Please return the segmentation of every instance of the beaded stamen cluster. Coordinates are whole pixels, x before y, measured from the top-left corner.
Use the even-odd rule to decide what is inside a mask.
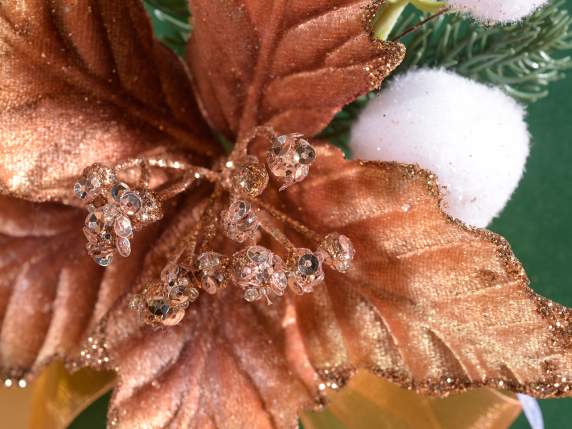
[[[134,231],[162,217],[161,202],[186,190],[193,182],[203,179],[214,183],[215,189],[193,233],[183,241],[185,245],[177,257],[164,268],[159,279],[146,285],[130,302],[130,306],[141,314],[146,322],[155,326],[170,326],[178,324],[183,318],[188,306],[199,298],[201,292],[213,295],[228,286],[239,287],[245,300],[249,302],[264,300],[269,304],[289,290],[297,294],[311,293],[324,279],[324,264],[342,273],[350,269],[354,254],[352,243],[346,236],[336,233],[321,236],[259,198],[268,186],[270,174],[277,180],[281,191],[305,179],[316,156],[314,147],[299,134],[276,136],[269,128],[259,128],[247,139],[238,143],[227,161],[217,171],[179,163],[184,173],[178,182],[166,191],[155,193],[145,187],[133,189],[117,179],[117,166],[113,169],[96,164],[86,169],[75,187],[76,195],[88,203],[89,213],[83,230],[88,240],[88,251],[98,264],[105,266],[110,265],[115,250],[122,256],[128,256],[130,248],[129,241]],[[272,142],[266,156],[266,166],[256,157],[247,153],[248,142],[261,135]],[[276,222],[287,225],[308,240],[316,243],[316,250],[295,247],[281,229],[275,226]],[[244,246],[228,256],[212,248],[212,241],[220,230],[233,243],[239,243]],[[286,251],[280,255],[258,243],[262,234],[266,234],[279,243]],[[142,158],[128,163],[143,166],[160,166],[167,163],[156,159]]]
[[[89,213],[85,220],[83,231],[88,241],[87,250],[96,263],[102,266],[111,265],[115,251],[125,258],[131,254],[131,244],[130,240],[133,236],[133,232],[161,219],[162,215],[161,204],[158,198],[153,192],[146,189],[132,189],[126,184],[117,179],[116,170],[99,164],[94,164],[84,170],[82,176],[74,186],[74,194],[86,203]]]

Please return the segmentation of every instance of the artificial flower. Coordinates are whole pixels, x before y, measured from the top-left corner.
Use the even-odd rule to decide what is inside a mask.
[[[263,301],[245,302],[241,288],[231,286],[213,295],[202,293],[175,326],[155,330],[128,308],[133,295],[155,280],[192,237],[214,234],[221,249],[229,244],[216,233],[216,223],[200,221],[226,198],[226,190],[203,181],[165,204],[165,217],[135,234],[129,258],[118,258],[106,269],[96,266],[86,252],[81,230],[86,212],[71,190],[84,169],[95,163],[113,166],[131,157],[147,163],[147,154],[162,151],[216,173],[236,167],[238,148],[225,157],[215,135],[243,145],[260,125],[277,134],[315,136],[344,104],[378,86],[404,57],[402,44],[371,40],[370,27],[379,3],[366,0],[321,1],[191,0],[193,30],[185,64],[155,40],[140,1],[84,0],[79,2],[22,0],[0,4],[0,51],[3,88],[0,94],[1,199],[0,362],[4,378],[34,378],[49,361],[64,358],[70,367],[88,366],[113,369],[119,374],[109,410],[109,426],[122,428],[199,427],[293,427],[300,411],[345,383],[359,367],[419,392],[440,395],[486,385],[544,397],[569,395],[572,377],[569,310],[532,293],[526,275],[505,240],[492,233],[463,225],[442,213],[436,176],[415,166],[395,163],[348,161],[331,145],[315,143],[316,159],[307,178],[279,193],[272,183],[260,197],[264,208],[285,213],[277,228],[299,246],[315,245],[293,225],[303,224],[322,235],[334,230],[352,239],[356,252],[353,268],[342,274],[326,267],[325,282],[301,297],[289,293],[269,305]],[[148,185],[167,190],[177,174],[161,168],[165,162],[155,164]],[[259,137],[250,149],[253,156],[269,149],[269,141]]]

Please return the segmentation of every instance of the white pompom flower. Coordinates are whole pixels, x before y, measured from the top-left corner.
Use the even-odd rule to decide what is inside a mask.
[[[455,9],[461,11],[468,12],[477,19],[486,23],[509,23],[519,21],[527,16],[531,14],[539,8],[547,4],[549,0],[450,0],[446,2]]]
[[[415,163],[437,174],[440,185],[445,187],[444,209],[452,216],[474,226],[485,227],[503,209],[521,179],[529,152],[529,135],[525,121],[525,112],[522,106],[498,89],[487,86],[444,70],[428,69],[418,69],[396,77],[381,93],[367,105],[352,128],[350,146],[354,159],[396,161],[406,163]]]

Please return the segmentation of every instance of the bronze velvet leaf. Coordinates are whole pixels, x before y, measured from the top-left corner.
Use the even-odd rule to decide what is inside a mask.
[[[0,96],[0,188],[3,192],[35,201],[56,200],[69,200],[69,189],[84,167],[94,162],[111,162],[136,154],[152,145],[175,143],[201,154],[216,154],[219,146],[205,138],[208,133],[197,110],[183,63],[174,54],[154,40],[147,16],[140,1],[83,0],[73,1],[16,0],[1,2],[0,7],[0,78],[2,85]]]
[[[368,0],[298,0],[294,1],[234,0],[190,0],[193,30],[188,49],[188,58],[198,99],[206,119],[213,128],[230,136],[245,136],[255,125],[271,125],[278,132],[298,132],[311,136],[323,129],[338,110],[358,96],[378,87],[383,79],[402,61],[405,51],[401,44],[374,40],[371,34],[371,22],[380,2]]]
[[[355,241],[357,259],[353,270],[344,275],[331,271],[327,273],[326,286],[310,296],[296,297],[297,318],[310,360],[320,374],[343,381],[356,367],[369,369],[389,379],[422,392],[442,394],[448,391],[484,385],[520,391],[543,397],[569,394],[572,359],[570,348],[571,311],[538,296],[528,286],[528,278],[505,240],[491,232],[470,228],[446,216],[440,208],[439,191],[435,176],[414,166],[407,165],[344,160],[340,151],[329,146],[320,146],[316,167],[306,180],[280,197],[285,210],[296,214],[297,219],[321,232],[333,229],[351,237]]]
[[[325,285],[307,296],[288,295],[269,306],[262,302],[245,305],[238,289],[230,286],[214,296],[204,295],[190,307],[180,325],[164,330],[154,330],[127,310],[127,299],[118,304],[105,321],[105,335],[110,345],[112,360],[117,363],[119,378],[109,417],[121,428],[135,428],[148,421],[152,427],[293,427],[300,412],[309,408],[326,386],[337,390],[359,369],[364,369],[423,394],[440,395],[486,386],[530,393],[538,397],[567,396],[570,392],[569,311],[532,293],[524,271],[503,239],[483,230],[471,229],[446,216],[439,207],[439,188],[433,175],[412,165],[346,161],[339,150],[326,145],[317,145],[318,157],[311,175],[303,182],[283,193],[267,191],[265,203],[279,207],[322,233],[334,229],[355,238],[357,257],[355,267],[344,275],[328,269]],[[177,214],[146,259],[141,282],[157,277],[162,266],[178,252],[179,237],[191,234],[206,204],[190,200]],[[308,243],[283,226],[299,247]]]
[[[79,358],[80,348],[97,323],[105,316],[118,297],[134,282],[140,270],[145,249],[153,233],[153,227],[141,235],[134,254],[108,270],[103,270],[94,264],[85,252],[81,229],[84,213],[78,209],[65,207],[55,203],[33,203],[8,197],[0,197],[0,315],[2,322],[0,330],[0,371],[3,377],[16,378],[35,376],[48,363],[57,357],[68,361]]]

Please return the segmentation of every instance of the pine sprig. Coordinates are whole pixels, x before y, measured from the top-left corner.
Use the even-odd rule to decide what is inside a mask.
[[[562,55],[563,51],[572,50],[572,18],[563,6],[564,1],[560,0],[551,3],[521,23],[504,26],[485,27],[460,15],[448,15],[430,22],[408,38],[406,42],[409,54],[399,71],[416,66],[439,67],[449,69],[469,78],[498,86],[517,99],[526,102],[533,102],[548,95],[547,85],[564,77],[563,71],[572,68],[572,58]],[[393,32],[397,34],[412,25],[418,18],[409,13]]]
[[[402,73],[413,67],[423,67],[445,68],[477,81],[497,86],[520,101],[534,102],[548,95],[547,85],[564,77],[564,71],[572,67],[572,59],[564,54],[572,48],[572,18],[565,8],[563,0],[556,0],[520,23],[506,26],[484,26],[464,16],[449,14],[431,21],[403,40],[408,52],[405,60],[395,73]],[[346,106],[331,122],[319,137],[330,141],[349,154],[349,132],[354,121],[374,94],[372,93]],[[392,31],[392,35],[400,34],[424,17],[411,8],[405,11],[399,23]]]
[[[180,55],[183,55],[191,30],[190,22],[189,20],[190,16],[186,0],[144,0],[145,7],[152,20],[156,36],[164,43]]]

